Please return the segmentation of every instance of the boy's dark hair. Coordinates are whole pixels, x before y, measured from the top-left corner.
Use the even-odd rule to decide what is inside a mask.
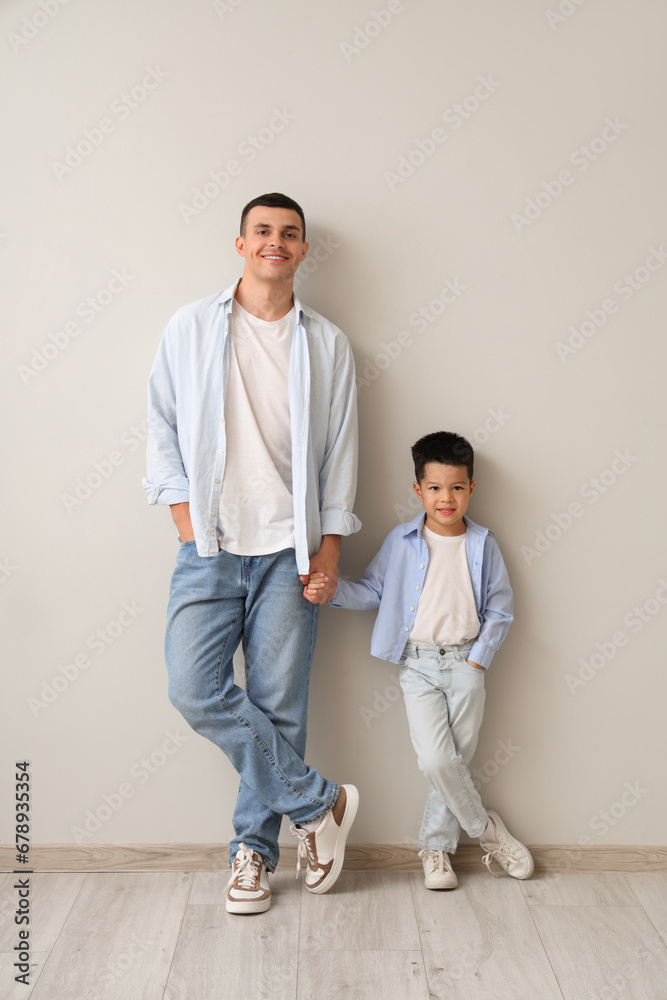
[[[305,217],[302,208],[294,200],[283,194],[277,192],[273,192],[259,196],[248,203],[244,208],[241,215],[240,228],[240,235],[245,238],[247,216],[251,209],[258,206],[282,208],[293,210],[299,215],[302,225],[302,238],[305,242],[306,230]]]
[[[413,445],[411,450],[415,468],[415,478],[420,484],[424,477],[425,466],[432,461],[445,465],[466,467],[469,481],[473,481],[474,450],[466,439],[455,433],[442,431],[432,433],[421,438]]]

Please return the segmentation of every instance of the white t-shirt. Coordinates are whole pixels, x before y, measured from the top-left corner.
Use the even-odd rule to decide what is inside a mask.
[[[475,638],[480,628],[466,555],[466,533],[452,537],[439,535],[424,526],[422,530],[429,554],[429,560],[412,631],[409,637],[410,641],[427,645],[460,644]]]
[[[292,491],[292,450],[289,399],[289,361],[295,322],[294,308],[280,320],[267,322],[249,313],[234,299],[230,324],[230,366],[225,402],[227,454],[217,524],[222,534],[220,545],[226,551],[240,555],[263,555],[294,546],[294,519]]]

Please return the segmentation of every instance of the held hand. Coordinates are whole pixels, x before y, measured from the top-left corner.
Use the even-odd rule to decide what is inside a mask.
[[[309,573],[300,575],[300,580],[304,586],[303,595],[311,604],[321,604],[328,603],[334,595],[338,581],[338,566],[340,547],[340,536],[324,535],[319,552],[310,560]]]

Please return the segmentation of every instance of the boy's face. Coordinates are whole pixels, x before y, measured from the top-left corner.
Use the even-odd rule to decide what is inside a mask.
[[[463,516],[467,510],[470,498],[474,489],[475,481],[469,481],[466,467],[445,465],[438,462],[431,462],[426,464],[422,481],[413,483],[413,487],[426,512],[425,524],[429,529],[438,534],[446,536],[456,536],[464,533],[466,529]]]

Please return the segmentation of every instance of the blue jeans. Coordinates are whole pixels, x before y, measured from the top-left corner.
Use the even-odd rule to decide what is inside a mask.
[[[233,819],[236,836],[229,846],[231,862],[241,842],[260,854],[270,871],[275,869],[279,857],[278,836],[283,813],[296,823],[308,823],[322,817],[334,804],[340,787],[304,763],[309,677],[317,630],[318,607],[304,599],[293,548],[262,556],[240,556],[221,551],[217,557],[199,557],[194,541],[180,545],[170,590],[165,647],[170,699],[192,728],[222,749],[242,778]],[[246,691],[234,683],[233,654],[241,641],[245,658]]]
[[[400,668],[399,678],[404,695],[411,737],[418,759],[420,768],[430,781],[430,786],[419,842],[419,847],[455,853],[462,827],[470,837],[480,837],[489,819],[467,768],[476,748],[483,715],[485,697],[484,678],[485,671],[472,666],[466,661],[473,644],[430,646],[415,645],[409,642],[406,646]]]

